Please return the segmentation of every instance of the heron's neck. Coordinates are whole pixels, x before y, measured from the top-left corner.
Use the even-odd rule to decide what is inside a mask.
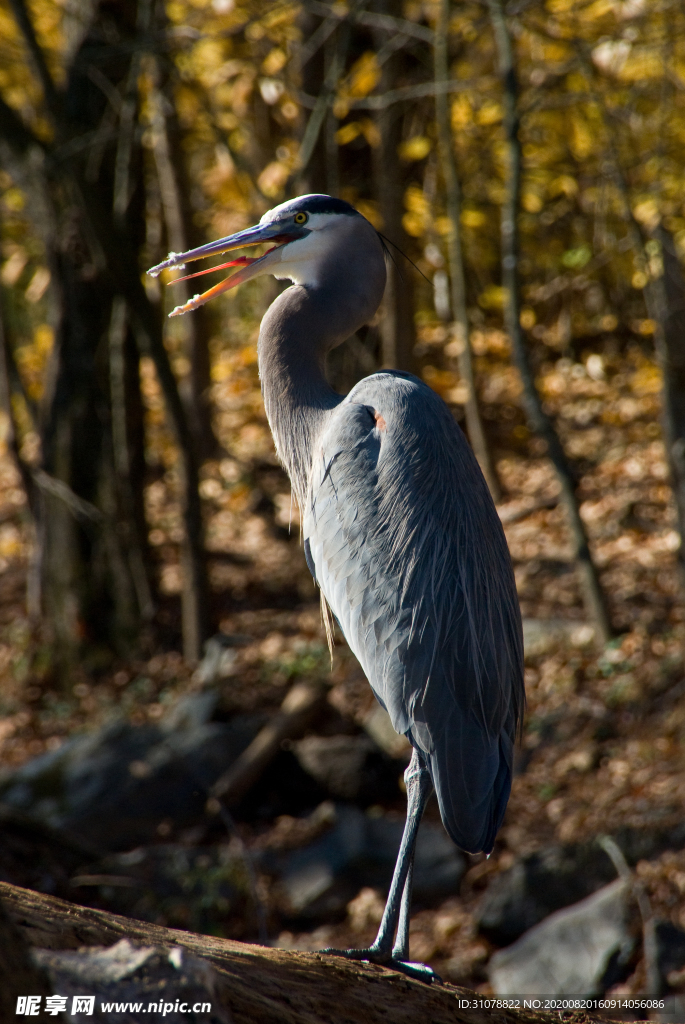
[[[339,337],[339,325],[333,323],[335,316],[326,316],[325,296],[302,286],[293,286],[281,294],[270,307],[263,320],[258,345],[259,369],[266,412],[278,454],[288,473],[300,507],[304,507],[312,460],[318,440],[332,411],[343,399],[331,387],[325,378],[324,367],[326,352],[343,338]]]

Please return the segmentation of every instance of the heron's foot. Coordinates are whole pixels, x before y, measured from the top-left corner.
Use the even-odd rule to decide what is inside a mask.
[[[352,960],[377,964],[402,973],[414,979],[429,984],[433,982],[441,983],[442,979],[426,964],[401,960],[390,953],[373,946],[368,948],[358,949],[343,949],[327,948],[319,951],[324,954],[340,956]]]

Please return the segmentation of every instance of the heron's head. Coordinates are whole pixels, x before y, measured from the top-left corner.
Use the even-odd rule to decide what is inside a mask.
[[[229,267],[240,267],[234,275],[172,310],[171,317],[193,310],[218,295],[253,278],[266,274],[307,286],[317,286],[324,275],[350,272],[357,264],[362,274],[368,273],[368,263],[382,268],[384,282],[383,249],[379,236],[370,223],[349,204],[344,201],[324,195],[303,195],[267,211],[256,226],[184,253],[170,253],[167,259],[147,272],[155,277],[164,269],[183,266],[186,262],[249,246],[270,243],[275,245],[258,258],[242,257],[176,280],[170,284]]]

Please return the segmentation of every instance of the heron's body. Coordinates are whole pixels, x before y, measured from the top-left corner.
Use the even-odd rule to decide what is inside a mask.
[[[399,930],[393,962],[406,961],[411,867],[416,831],[432,783],[437,793],[442,819],[453,841],[467,852],[491,851],[510,792],[513,745],[523,706],[521,622],[512,569],[501,524],[476,459],[444,402],[417,377],[391,370],[365,377],[345,398],[335,393],[325,379],[325,354],[373,316],[382,297],[386,277],[381,242],[372,226],[344,202],[308,195],[269,212],[259,227],[185,255],[191,258],[265,238],[286,241],[229,282],[268,272],[295,282],[269,307],[260,331],[259,364],[266,410],[278,452],[290,476],[303,516],[304,547],[309,567],[395,729],[409,738],[415,750],[408,776],[408,823],[379,937],[370,949],[346,953],[389,961],[394,931]]]
[[[406,374],[380,373],[364,379],[331,414],[314,453],[311,482],[304,518],[304,536],[319,584],[380,703],[388,710],[393,726],[425,755],[446,829],[456,844],[468,852],[491,851],[509,796],[516,713],[509,692],[521,645],[516,595],[508,553],[497,514],[472,451],[442,400],[419,380]]]

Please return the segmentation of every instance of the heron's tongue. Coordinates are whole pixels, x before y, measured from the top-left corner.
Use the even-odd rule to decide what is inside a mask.
[[[174,285],[193,278],[211,273],[218,270],[236,266],[246,266],[256,261],[257,257],[253,258],[247,257],[239,257],[237,259],[203,270],[167,282],[167,286]]]

